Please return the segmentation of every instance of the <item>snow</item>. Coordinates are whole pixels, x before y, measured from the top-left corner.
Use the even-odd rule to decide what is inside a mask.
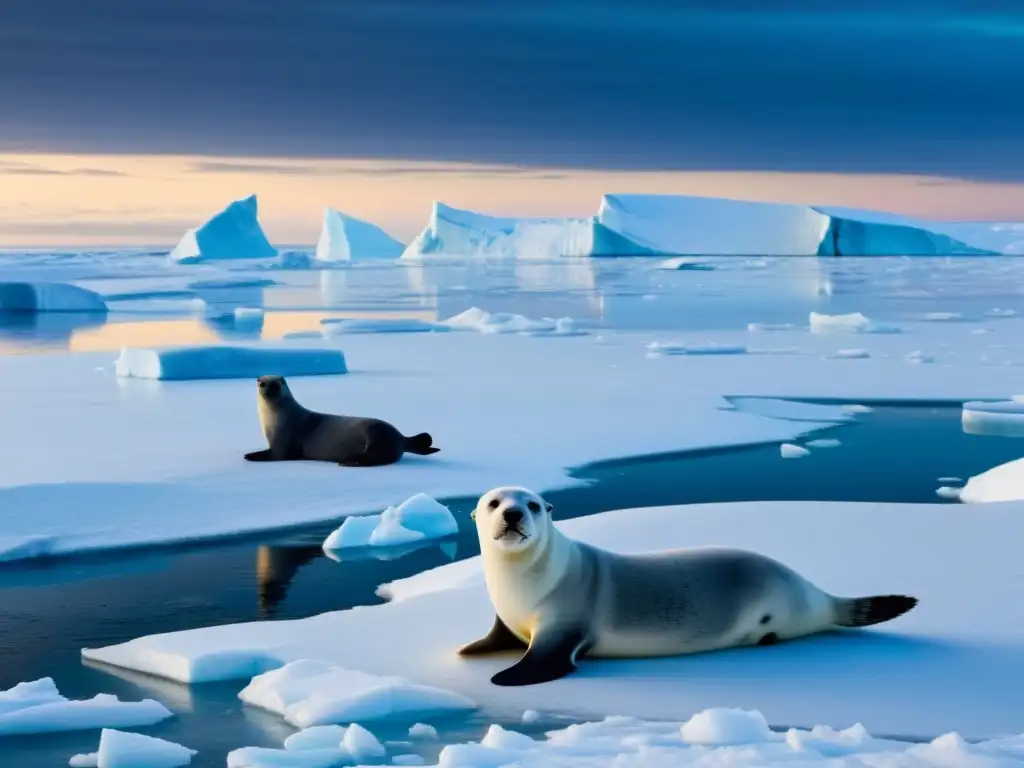
[[[962,488],[958,489],[958,498],[965,503],[987,503],[1005,501],[1024,500],[1024,457],[996,466],[978,475],[970,477]]]
[[[442,322],[442,326],[455,330],[472,330],[484,334],[506,334],[513,333],[531,336],[570,336],[585,335],[585,332],[577,330],[572,318],[565,317],[556,319],[546,318],[535,320],[515,313],[489,313],[477,307],[473,307]]]
[[[291,377],[319,375],[335,375],[348,373],[345,358],[342,350],[229,346],[210,346],[206,347],[179,347],[155,349],[124,347],[115,363],[116,376],[142,379],[177,380],[257,378],[261,376],[273,374]]]
[[[258,204],[256,194],[246,198],[235,201],[197,228],[188,230],[169,255],[169,260],[182,264],[190,264],[202,262],[241,259],[274,258],[279,253],[268,241],[258,221]]]
[[[457,209],[436,200],[426,227],[406,248],[401,257],[405,260],[418,260],[433,256],[486,257],[516,257],[530,259],[547,259],[565,257],[648,255],[650,251],[609,229],[593,217],[579,218],[504,218]]]
[[[98,293],[69,283],[47,282],[0,282],[0,313],[67,313],[106,313],[108,308],[104,300]]]
[[[479,742],[450,745],[442,750],[437,765],[446,768],[497,768],[501,766],[529,766],[533,768],[595,768],[599,766],[633,766],[647,768],[674,768],[685,765],[760,768],[795,765],[811,768],[862,768],[866,766],[886,766],[890,768],[913,768],[936,766],[992,768],[1024,764],[1024,735],[994,739],[971,745],[954,731],[922,744],[874,737],[859,723],[838,731],[825,725],[806,730],[791,728],[782,733],[769,731],[761,712],[717,708],[701,711],[685,722],[653,722],[624,717],[611,717],[549,732],[542,741],[493,725]]]
[[[488,631],[493,613],[483,585],[479,558],[456,562],[388,586],[394,602],[293,621],[220,626],[147,637],[85,653],[85,658],[193,682],[238,677],[239,665],[219,669],[221,655],[290,661],[316,660],[373,675],[396,675],[420,685],[435,686],[471,698],[488,712],[516,717],[526,708],[565,712],[587,719],[613,713],[650,719],[687,718],[708,707],[728,706],[761,711],[771,724],[858,723],[881,733],[930,736],[955,729],[970,739],[1020,731],[1024,699],[1024,608],[1020,601],[1019,541],[1024,532],[1024,510],[1019,502],[987,504],[983,515],[966,513],[962,505],[812,502],[705,504],[617,511],[558,523],[569,536],[606,548],[630,553],[703,543],[750,548],[782,561],[830,592],[845,595],[903,593],[918,596],[921,605],[897,620],[868,630],[831,634],[772,647],[660,659],[583,661],[578,673],[550,684],[506,689],[490,685],[489,676],[510,662],[507,658],[460,659],[453,650]],[[343,694],[327,673],[321,694],[331,699]],[[935,547],[934,541],[956,541],[956,547]],[[956,696],[949,695],[950,681],[956,681]],[[414,627],[415,643],[406,640]]]
[[[375,225],[329,207],[325,209],[321,232],[315,251],[315,260],[319,262],[346,262],[359,259],[398,259],[406,247]]]
[[[370,319],[327,319],[323,321],[323,335],[328,337],[338,335],[361,333],[406,333],[429,332],[445,332],[451,330],[448,326],[436,323],[432,323],[412,318],[372,318]]]
[[[70,766],[96,766],[96,768],[178,768],[189,764],[196,751],[168,741],[144,735],[105,728],[101,732],[98,752],[87,755],[77,755],[71,759]]]
[[[810,451],[798,445],[787,443],[785,443],[780,446],[780,454],[783,459],[793,459],[805,457],[810,454]]]
[[[345,723],[350,723],[470,711],[477,706],[467,697],[438,688],[414,684],[399,677],[383,677],[330,665],[319,661],[301,659],[257,676],[239,693],[239,698],[246,703],[281,715],[286,721],[300,728]],[[345,735],[365,744],[365,735],[358,733],[352,737],[351,727]]]
[[[335,550],[371,546],[397,546],[429,539],[438,539],[458,533],[458,524],[449,509],[425,494],[420,493],[408,499],[397,507],[389,507],[380,514],[346,518],[342,525],[330,534],[322,545],[325,550]]]
[[[171,712],[158,702],[149,699],[138,702],[122,702],[115,696],[101,693],[89,700],[70,700],[60,694],[51,678],[42,679],[21,684],[0,693],[0,736],[45,733],[109,727],[132,727],[154,724],[172,716]]]

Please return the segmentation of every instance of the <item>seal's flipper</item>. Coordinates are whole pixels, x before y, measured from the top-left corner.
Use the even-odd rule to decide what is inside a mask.
[[[543,636],[535,637],[523,657],[514,665],[498,673],[491,678],[491,682],[500,686],[521,686],[537,684],[552,681],[568,675],[576,669],[575,658],[582,648],[585,636],[579,631],[565,632],[550,631]]]
[[[903,595],[883,595],[862,598],[842,599],[836,599],[836,617],[835,624],[842,627],[865,627],[889,621],[911,610],[919,602],[916,598]]]
[[[487,654],[510,650],[520,650],[526,648],[527,644],[513,634],[496,614],[493,627],[486,636],[462,647],[458,650],[458,654],[463,656]]]
[[[265,462],[274,461],[275,457],[270,449],[266,449],[264,450],[248,453],[244,455],[244,460],[255,462]]]

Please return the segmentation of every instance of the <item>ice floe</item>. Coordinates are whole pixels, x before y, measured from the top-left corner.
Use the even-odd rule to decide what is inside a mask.
[[[321,262],[345,262],[360,259],[396,259],[401,256],[405,246],[375,225],[329,207],[325,209],[321,232],[315,251],[315,260]]]
[[[999,435],[1016,437],[1024,436],[1024,400],[1013,399],[997,401],[967,401],[962,404],[962,425],[965,432],[972,434]]]
[[[51,678],[21,684],[0,693],[0,736],[94,729],[105,727],[133,727],[154,724],[172,716],[171,712],[159,702],[148,699],[137,702],[120,701],[116,696],[101,693],[88,700],[70,700],[60,694]]]
[[[578,330],[573,319],[566,317],[555,319],[550,318],[532,319],[513,313],[490,313],[476,307],[473,307],[442,322],[443,325],[455,330],[472,330],[484,334],[512,334],[551,336],[571,336],[584,335],[586,331]]]
[[[106,313],[108,308],[102,296],[95,292],[69,283],[49,282],[0,282],[0,313]]]
[[[275,258],[279,253],[269,242],[258,221],[258,204],[256,194],[246,198],[235,201],[197,228],[188,230],[169,255],[170,260],[182,264],[232,259]]]
[[[743,355],[748,353],[748,347],[741,345],[720,344],[712,342],[696,345],[689,345],[667,342],[652,342],[647,345],[648,355],[656,357],[674,355]]]
[[[343,351],[335,349],[321,349],[221,346],[197,346],[154,349],[124,347],[115,363],[116,376],[142,379],[177,380],[251,378],[272,374],[286,376],[335,375],[348,373]]]
[[[370,546],[397,546],[429,539],[441,538],[458,533],[458,524],[449,509],[432,498],[422,493],[412,497],[396,507],[389,507],[380,514],[350,517],[326,538],[323,544],[324,550],[337,550]]]
[[[877,333],[884,334],[901,332],[899,327],[877,324],[868,319],[864,314],[857,312],[838,315],[825,314],[812,311],[809,316],[810,329],[812,333],[831,333],[836,332],[859,333]]]
[[[95,766],[95,768],[179,768],[190,764],[192,758],[197,752],[176,743],[145,735],[105,728],[101,732],[98,750],[96,753],[74,756],[70,762],[70,766]]]
[[[1024,457],[996,466],[978,475],[970,477],[962,488],[958,489],[958,498],[965,503],[986,503],[1024,499]]]
[[[384,677],[343,668],[313,660],[298,660],[255,677],[238,695],[244,703],[276,713],[298,728],[372,721],[470,711],[476,708],[475,702],[464,696],[439,688],[415,684],[399,677]],[[356,733],[354,737],[365,741],[365,737]]]
[[[324,336],[331,336],[362,333],[406,333],[429,332],[446,332],[452,330],[449,326],[438,323],[433,323],[413,318],[369,318],[347,319],[333,319],[329,318],[322,321]]]
[[[790,459],[801,458],[809,455],[810,451],[805,448],[798,445],[787,443],[780,445],[780,454],[783,459]]]

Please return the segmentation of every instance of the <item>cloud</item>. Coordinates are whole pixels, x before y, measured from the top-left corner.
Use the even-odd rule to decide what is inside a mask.
[[[108,169],[90,168],[80,168],[67,170],[57,169],[41,165],[18,161],[0,161],[0,175],[43,176],[85,176],[108,177],[128,177],[125,173]]]
[[[467,178],[479,177],[494,178],[509,176],[532,179],[553,179],[566,178],[568,174],[555,171],[540,171],[526,167],[510,166],[480,166],[410,165],[383,165],[375,167],[356,166],[344,167],[314,163],[235,162],[227,160],[205,160],[190,164],[189,171],[195,173],[252,174],[308,176],[383,176],[449,176]]]

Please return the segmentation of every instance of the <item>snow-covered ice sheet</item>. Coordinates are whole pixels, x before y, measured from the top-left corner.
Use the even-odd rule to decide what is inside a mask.
[[[743,408],[723,412],[724,395],[831,399],[856,405],[870,399],[971,400],[1002,397],[1020,389],[1019,368],[1000,361],[1024,360],[1022,320],[1001,320],[982,348],[965,327],[953,338],[950,325],[925,323],[906,326],[906,333],[857,336],[873,357],[854,364],[821,358],[835,348],[834,336],[797,331],[788,334],[801,353],[788,355],[719,355],[646,358],[652,333],[605,331],[601,345],[588,336],[549,340],[514,333],[356,334],[344,338],[350,375],[297,377],[290,383],[300,403],[316,411],[385,418],[407,434],[429,431],[442,452],[429,457],[406,456],[399,464],[373,470],[345,469],[319,462],[248,464],[241,455],[264,447],[253,380],[155,381],[113,376],[110,353],[0,357],[0,380],[17,383],[19,407],[6,413],[6,426],[20,438],[0,448],[0,560],[199,538],[331,520],[355,513],[377,513],[396,501],[423,492],[437,499],[470,494],[508,482],[509,477],[544,491],[574,485],[567,468],[627,456],[732,445],[793,442],[820,425],[781,420]],[[673,332],[674,343],[749,344],[750,334],[740,326],[735,332]],[[945,342],[953,345],[936,366],[908,366],[902,358],[913,349],[936,349]],[[485,428],[497,415],[518,427],[498,440]],[[614,429],[609,421],[584,416],[610,412],[630,430]],[[323,339],[309,349],[334,350]]]
[[[274,258],[279,254],[267,239],[258,221],[258,203],[256,194],[231,203],[200,226],[187,231],[169,255],[170,261],[182,264],[237,259]]]
[[[46,282],[0,282],[0,312],[35,313],[106,313],[108,308],[103,298],[94,291],[68,283]]]
[[[70,763],[71,766],[94,766],[98,768],[178,768],[189,765],[196,751],[175,743],[146,735],[105,728],[101,732],[98,751],[92,754],[75,756]]]
[[[333,262],[346,262],[358,259],[396,259],[402,255],[405,246],[375,225],[329,207],[325,209],[322,227],[314,257],[316,261],[328,263]]]
[[[457,522],[449,509],[425,494],[417,494],[396,507],[389,507],[380,514],[346,518],[342,525],[330,534],[323,543],[324,550],[336,550],[374,546],[399,546],[454,535],[458,530]]]
[[[116,361],[115,368],[117,376],[151,380],[252,379],[265,375],[301,376],[346,374],[347,370],[344,352],[334,349],[278,348],[258,346],[197,346],[154,349],[124,347]]]
[[[298,728],[396,719],[403,717],[418,718],[467,712],[476,708],[476,703],[464,696],[438,688],[414,684],[401,678],[372,675],[312,660],[298,660],[255,677],[238,695],[243,702],[276,713]]]
[[[994,467],[978,475],[970,477],[962,488],[958,489],[957,498],[966,503],[985,503],[1018,500],[1024,500],[1024,457]]]
[[[115,695],[99,694],[89,700],[70,700],[60,694],[51,678],[43,678],[35,681],[23,683],[0,693],[0,736],[43,733],[111,727],[132,727],[154,724],[172,716],[171,712],[159,702],[148,699],[137,702],[120,701]]]
[[[237,668],[219,666],[225,655],[236,660],[247,655],[281,663],[309,659],[449,690],[475,700],[488,715],[516,717],[527,707],[597,719],[611,713],[654,719],[685,719],[705,708],[723,706],[760,710],[770,723],[806,727],[822,721],[839,725],[860,722],[875,733],[931,737],[954,729],[971,739],[1024,731],[1024,607],[1018,542],[1024,534],[1024,506],[1017,502],[989,504],[972,511],[961,505],[798,502],[749,502],[624,510],[559,523],[566,534],[612,550],[635,552],[714,543],[756,550],[784,562],[826,590],[839,595],[912,594],[921,600],[914,610],[892,622],[861,631],[838,632],[774,646],[659,659],[582,661],[579,672],[549,684],[516,688],[494,687],[488,679],[514,657],[463,659],[454,653],[459,645],[484,635],[494,615],[485,591],[478,558],[454,563],[389,585],[393,602],[299,620],[213,627],[138,639],[124,644],[85,652],[87,658],[187,681],[237,677]],[[956,542],[956,546],[935,547],[935,541]],[[412,627],[416,642],[407,642]]]

